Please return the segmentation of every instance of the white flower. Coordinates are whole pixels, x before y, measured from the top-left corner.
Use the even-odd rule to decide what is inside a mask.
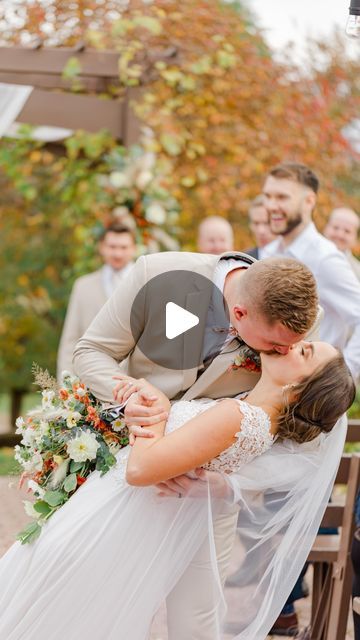
[[[41,471],[43,465],[43,461],[41,456],[39,452],[35,452],[30,460],[26,460],[28,461],[22,459],[21,463],[25,472],[28,473],[33,473],[37,471]]]
[[[84,397],[86,394],[86,390],[82,387],[79,386],[76,391],[76,395],[80,397]]]
[[[63,370],[61,373],[61,380],[63,380],[67,378],[71,378],[72,376],[71,372],[67,370]]]
[[[153,175],[150,171],[146,170],[148,171],[141,171],[138,176],[136,180],[136,185],[140,190],[144,190],[147,186],[152,180],[153,179]]]
[[[34,428],[30,427],[27,428],[27,429],[23,431],[21,443],[25,446],[28,447],[34,447],[36,444],[38,439],[38,435]]]
[[[21,434],[22,433],[25,426],[25,422],[23,418],[21,416],[17,418],[15,424],[17,428],[15,433],[17,434]]]
[[[242,355],[241,354],[237,354],[234,359],[234,364],[235,366],[240,367],[243,363],[244,359]]]
[[[41,514],[39,513],[35,510],[32,502],[23,500],[25,501],[23,501],[25,513],[30,517],[32,518],[39,519]]]
[[[128,175],[125,173],[119,171],[115,171],[111,173],[109,177],[109,181],[112,186],[116,188],[127,188],[131,187],[131,180],[130,180]]]
[[[48,409],[52,407],[53,406],[53,402],[52,402],[55,396],[55,392],[52,390],[46,390],[42,391],[42,408],[44,409]]]
[[[45,494],[45,492],[43,488],[37,483],[33,480],[29,479],[27,483],[29,490],[31,490],[34,494],[36,493],[37,494],[39,498],[43,498],[43,497]]]
[[[119,220],[120,220],[128,216],[129,216],[130,212],[129,208],[123,205],[117,207],[112,210],[113,216]]]
[[[22,449],[21,448],[19,445],[15,445],[14,452],[14,457],[16,461],[22,465],[23,463],[23,458],[21,454]]]
[[[112,429],[116,432],[120,432],[125,426],[125,422],[122,418],[118,418],[111,423],[112,427]]]
[[[69,411],[67,416],[66,421],[68,427],[71,428],[77,425],[78,420],[81,418],[81,414],[79,412]]]
[[[93,460],[96,456],[97,450],[100,445],[96,440],[96,436],[88,430],[83,432],[78,436],[70,440],[67,444],[67,450],[70,457],[72,459],[76,462],[83,462],[87,460]]]
[[[141,156],[138,161],[138,165],[139,165],[142,171],[149,171],[154,167],[156,159],[155,154],[151,152],[147,152]]]
[[[146,209],[145,213],[145,217],[150,223],[157,224],[163,224],[166,220],[166,213],[165,209],[161,205],[157,203],[153,203]]]
[[[50,427],[48,422],[45,420],[41,420],[39,425],[39,429],[38,430],[41,437],[48,434],[49,432]]]

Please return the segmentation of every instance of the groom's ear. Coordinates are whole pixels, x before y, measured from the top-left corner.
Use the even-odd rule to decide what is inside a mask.
[[[238,304],[234,306],[233,311],[235,317],[238,321],[247,316],[248,314],[247,308],[245,306]]]

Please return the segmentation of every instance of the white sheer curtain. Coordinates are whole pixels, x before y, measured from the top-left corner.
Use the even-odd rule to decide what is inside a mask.
[[[2,83],[0,83],[0,136],[5,135],[8,131],[10,126],[14,122],[26,103],[33,89],[33,86],[23,85],[17,85]]]

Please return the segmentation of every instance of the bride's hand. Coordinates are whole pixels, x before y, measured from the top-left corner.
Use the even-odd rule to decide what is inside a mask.
[[[134,392],[147,391],[153,390],[152,386],[147,382],[144,378],[136,379],[130,376],[124,374],[120,374],[112,377],[114,378],[112,379],[119,380],[118,384],[114,387],[113,392],[114,401],[122,404],[126,402]],[[158,399],[154,393],[150,393],[150,398],[154,401]]]
[[[129,440],[130,447],[134,444],[136,437],[152,438],[156,435],[148,427],[159,423],[167,419],[168,413],[162,405],[153,406],[156,399],[148,394],[146,390],[142,390],[133,394],[125,408],[124,414],[125,422],[128,426],[130,435]]]

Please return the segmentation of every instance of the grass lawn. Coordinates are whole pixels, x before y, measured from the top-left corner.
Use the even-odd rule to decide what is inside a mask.
[[[21,468],[19,464],[14,460],[13,453],[13,449],[8,447],[0,448],[0,476],[9,475],[17,475],[21,474]]]
[[[8,447],[2,447],[0,450],[0,476],[9,475],[17,475],[21,474],[21,467],[14,459],[13,449]],[[22,414],[24,415],[29,410],[41,403],[41,395],[37,393],[30,393],[25,395],[23,403]],[[0,414],[8,414],[10,406],[10,399],[8,394],[2,393],[4,394],[0,394]]]
[[[30,394],[25,394],[23,402],[22,412],[23,414],[29,410],[35,407],[36,405],[41,404],[41,393],[28,393]],[[2,393],[0,395],[0,413],[9,413],[10,407],[10,398],[8,394]]]

